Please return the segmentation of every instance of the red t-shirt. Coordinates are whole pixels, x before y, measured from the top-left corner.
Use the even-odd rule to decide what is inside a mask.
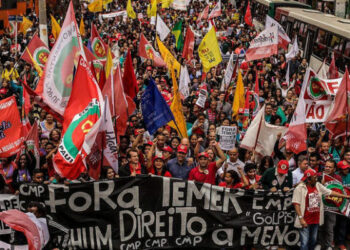
[[[140,175],[141,173],[142,175],[141,170],[141,165],[140,162],[138,166],[135,170],[136,174]],[[133,173],[133,168],[130,164],[129,166],[130,170],[130,173]]]
[[[233,189],[239,188],[243,188],[243,183],[241,182],[234,184],[229,185],[225,182],[221,182],[220,181],[219,186]]]
[[[320,218],[320,210],[321,198],[320,198],[317,190],[316,187],[308,187],[307,185],[308,192],[306,198],[306,203],[304,216],[304,220],[305,220],[307,224],[319,224]]]
[[[165,171],[164,175],[162,176],[167,177],[172,177],[171,173],[169,171]],[[155,174],[155,171],[153,167],[152,167],[149,172],[152,174]],[[157,175],[160,176],[162,175],[157,172],[156,176]]]
[[[188,180],[193,180],[204,183],[208,183],[214,185],[215,183],[215,177],[217,169],[216,166],[216,162],[210,162],[207,169],[208,170],[207,173],[203,173],[199,171],[199,166],[198,166],[194,168],[190,171]]]

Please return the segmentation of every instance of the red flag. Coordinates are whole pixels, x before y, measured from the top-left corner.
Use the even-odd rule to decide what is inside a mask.
[[[250,3],[248,0],[248,3],[246,11],[244,18],[245,23],[250,26],[253,26],[251,11],[250,7]]]
[[[106,76],[104,67],[102,67],[99,73],[98,83],[98,87],[99,86],[101,91],[102,91],[105,85],[106,81]]]
[[[135,98],[138,92],[138,87],[136,78],[133,67],[131,54],[130,50],[128,50],[126,59],[124,65],[123,83],[124,90],[125,94],[129,96],[133,99]]]
[[[221,16],[221,0],[219,0],[215,6],[212,10],[210,14],[209,15],[208,19],[212,19],[216,17]]]
[[[97,60],[94,54],[85,46],[84,47],[84,51],[86,58],[89,63],[91,63],[95,60]]]
[[[32,220],[36,220],[35,216],[30,213],[24,213],[16,209],[10,209],[12,210],[5,211],[0,213],[0,220],[7,224],[8,226],[17,231],[23,232],[26,237],[28,244],[29,250],[39,250],[45,246],[41,244],[46,241],[40,236],[44,234],[39,233],[39,229],[36,223]],[[39,221],[38,225],[40,225]]]
[[[187,62],[189,64],[191,64],[191,60],[193,59],[194,43],[194,34],[190,26],[188,26],[186,32],[184,46],[182,56]]]
[[[209,10],[209,5],[207,5],[205,9],[200,13],[197,20],[197,25],[203,18],[204,20],[208,18]]]
[[[102,154],[103,152],[105,132],[99,132],[94,143],[90,153],[86,158],[87,166],[88,164],[89,168],[88,172],[89,176],[96,180],[100,178],[101,166],[103,163]]]
[[[156,67],[166,67],[166,65],[164,61],[157,51],[156,52],[152,46],[147,40],[143,34],[141,34],[140,37],[140,41],[138,51],[139,56],[144,58],[153,60]]]
[[[105,61],[107,57],[108,46],[106,45],[99,35],[95,25],[92,22],[91,25],[91,35],[90,39],[91,43],[91,47],[93,55],[98,59],[102,61]]]
[[[34,97],[34,100],[36,104],[37,104],[48,113],[50,113],[54,118],[56,120],[61,123],[63,122],[63,117],[59,114],[51,109],[45,102],[44,104],[43,98],[40,96],[27,85],[23,82],[24,89],[28,92],[29,95]]]
[[[349,134],[350,122],[346,120],[350,109],[349,95],[350,87],[350,82],[348,69],[347,68],[343,76],[342,81],[336,94],[333,108],[329,116],[325,122],[325,126],[334,137],[342,136],[348,134]]]
[[[26,144],[26,150],[32,152],[36,160],[36,168],[39,168],[40,166],[40,162],[39,145],[38,126],[38,125],[35,121],[29,132],[25,140]]]
[[[15,98],[16,97],[12,96],[7,98],[0,101],[0,158],[6,158],[15,154],[19,151],[23,140],[22,133],[22,125]]]
[[[109,103],[112,116],[115,116],[117,120],[117,136],[121,136],[124,135],[127,127],[128,116],[132,114],[136,107],[135,103],[133,101],[130,97],[125,94],[124,90],[121,76],[120,67],[118,66],[114,74],[110,73],[102,92],[103,96],[108,96]]]
[[[332,56],[332,60],[330,65],[329,68],[327,76],[328,79],[335,79],[339,78],[339,75],[338,70],[335,64],[335,55],[333,51]]]
[[[55,170],[60,176],[73,180],[79,177],[80,174],[86,170],[84,159],[90,152],[96,138],[100,124],[104,103],[101,92],[87,62],[81,57],[80,57],[74,80],[71,96],[64,113],[63,132],[63,137],[53,161]]]
[[[43,69],[45,65],[47,60],[50,53],[49,49],[43,41],[39,38],[37,34],[35,34],[32,39],[29,43],[27,47],[32,57],[38,64]],[[33,65],[33,61],[28,53],[27,49],[25,49],[23,54],[22,54],[21,58],[32,65]]]

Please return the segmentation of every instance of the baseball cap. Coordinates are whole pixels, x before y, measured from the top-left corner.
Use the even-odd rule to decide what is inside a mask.
[[[173,152],[173,149],[169,146],[167,146],[163,148],[163,152],[164,151],[171,153]]]
[[[287,174],[289,169],[289,162],[286,160],[280,160],[277,167],[277,172],[280,174]]]
[[[338,168],[341,169],[345,169],[350,168],[350,165],[345,163],[343,162],[345,161],[340,161],[337,165]]]
[[[209,158],[209,156],[207,152],[203,152],[198,154],[198,158],[203,157]]]
[[[181,144],[180,144],[177,149],[178,152],[181,153],[187,154],[187,147]]]
[[[304,173],[304,175],[301,180],[304,181],[309,177],[315,176],[317,175],[316,171],[310,168],[311,169],[307,169]]]
[[[288,83],[286,82],[282,82],[281,86],[288,86]]]
[[[152,66],[147,66],[146,70],[150,70],[151,71],[152,70]]]
[[[244,114],[244,108],[239,108],[238,113],[240,114]]]
[[[163,156],[161,155],[156,155],[153,159],[154,161],[158,159],[160,159],[164,161],[165,160]]]

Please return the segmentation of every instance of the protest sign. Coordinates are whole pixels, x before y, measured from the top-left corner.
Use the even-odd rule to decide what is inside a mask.
[[[156,176],[137,176],[104,181],[67,185],[50,185],[48,190],[40,186],[29,184],[20,185],[20,200],[36,199],[41,198],[43,203],[47,205],[48,219],[51,240],[61,244],[61,248],[75,247],[81,249],[132,249],[194,247],[237,248],[241,246],[297,246],[299,241],[299,232],[294,227],[295,214],[292,202],[292,192],[284,194],[280,192],[272,193],[260,190],[256,191],[226,188],[213,185]]]
[[[219,131],[220,139],[219,143],[222,150],[229,150],[235,147],[237,131],[237,127],[227,126],[221,126]]]
[[[196,105],[202,108],[206,107],[205,106],[205,104],[207,97],[207,91],[205,89],[201,89],[197,100]]]

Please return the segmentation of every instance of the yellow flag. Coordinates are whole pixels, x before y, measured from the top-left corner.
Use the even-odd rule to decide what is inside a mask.
[[[23,20],[21,24],[20,31],[23,32],[24,35],[26,35],[28,29],[32,27],[33,25],[33,24],[30,20],[25,17],[23,17]]]
[[[106,78],[107,80],[109,76],[111,72],[111,71],[113,68],[113,59],[112,57],[111,50],[108,46],[107,58],[105,68],[105,72]]]
[[[151,5],[150,16],[156,16],[157,14],[157,1],[153,1]]]
[[[172,103],[170,107],[171,110],[174,116],[175,120],[168,123],[168,125],[176,130],[181,137],[181,138],[188,137],[187,132],[186,121],[183,113],[183,109],[181,101],[180,93],[178,89],[178,85],[176,79],[174,69],[172,69],[171,72],[173,84],[174,95]]]
[[[81,35],[81,36],[85,36],[85,27],[83,17],[82,17],[80,21],[79,30],[79,31]]]
[[[212,27],[202,40],[198,48],[198,53],[200,58],[202,62],[204,72],[208,72],[211,68],[219,64],[222,60],[220,49],[218,43],[216,36],[216,33],[214,27]]]
[[[95,0],[89,4],[88,7],[89,11],[92,12],[102,12],[103,2],[102,0]]]
[[[147,7],[147,15],[150,19],[151,15],[151,4],[148,4]]]
[[[55,18],[51,15],[52,31],[53,37],[54,35],[55,41],[58,38],[61,28],[59,24],[57,22]]]
[[[131,0],[128,0],[127,5],[127,13],[128,17],[134,19],[136,18],[136,14],[134,10],[133,9],[131,2]]]
[[[181,65],[161,41],[158,36],[156,38],[159,50],[162,57],[166,64],[169,71],[173,70],[172,69],[176,70],[177,76],[178,78],[180,74]]]
[[[31,54],[28,48],[28,46],[26,49],[29,56],[34,66],[34,67],[38,73],[39,76],[41,77],[43,73],[42,69],[41,68],[38,64],[34,59]]]
[[[162,8],[165,9],[170,7],[170,3],[171,4],[173,0],[162,0]]]
[[[112,0],[103,0],[103,6],[106,10],[107,6],[107,4],[111,3],[112,2],[114,1]]]
[[[244,88],[241,71],[239,70],[236,86],[234,98],[232,108],[232,115],[233,117],[237,116],[239,109],[240,108],[244,108],[245,104]]]

